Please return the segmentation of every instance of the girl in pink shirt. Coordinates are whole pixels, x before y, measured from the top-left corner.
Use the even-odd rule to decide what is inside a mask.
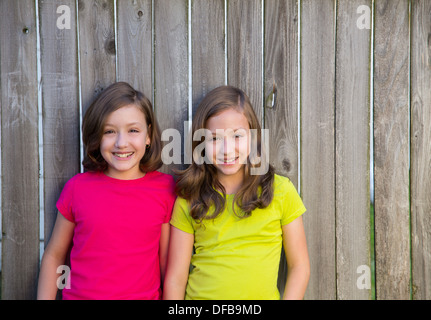
[[[162,166],[160,130],[153,113],[150,101],[140,92],[123,82],[113,84],[103,91],[88,109],[83,120],[83,138],[86,154],[83,163],[86,172],[78,174],[67,182],[57,203],[58,214],[51,238],[46,248],[42,259],[38,289],[38,299],[55,299],[62,270],[70,271],[67,283],[62,292],[63,299],[160,299],[169,239],[169,222],[175,197],[175,184],[172,176],[155,171]],[[70,245],[70,269],[64,265]]]

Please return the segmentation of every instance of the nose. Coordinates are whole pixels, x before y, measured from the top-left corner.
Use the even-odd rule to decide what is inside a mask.
[[[235,139],[230,136],[225,136],[223,140],[223,148],[222,153],[223,151],[224,155],[230,155],[234,153],[235,153],[235,146],[236,144]]]
[[[116,137],[115,146],[117,148],[121,149],[126,147],[128,143],[126,134],[120,133],[118,133]]]

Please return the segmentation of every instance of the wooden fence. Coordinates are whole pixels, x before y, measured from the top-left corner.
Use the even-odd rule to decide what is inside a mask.
[[[162,129],[175,128],[184,133],[184,121],[189,121],[202,96],[216,86],[226,83],[241,87],[248,93],[264,127],[270,130],[270,160],[281,174],[289,177],[298,188],[308,210],[304,216],[312,273],[305,299],[431,299],[431,1],[425,0],[64,0],[1,0],[0,4],[1,138],[1,209],[2,225],[1,294],[3,299],[31,299],[35,297],[41,252],[50,235],[56,213],[55,203],[66,181],[81,170],[80,119],[91,101],[108,85],[117,80],[127,81],[150,97]],[[280,274],[285,277],[286,269],[282,264]],[[163,170],[168,173],[173,166],[164,166]]]

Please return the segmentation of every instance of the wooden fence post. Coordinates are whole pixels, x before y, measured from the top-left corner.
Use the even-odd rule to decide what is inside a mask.
[[[409,182],[409,45],[409,0],[375,0],[374,88],[374,163],[375,185],[375,236],[376,258],[376,299],[410,299],[410,253]]]
[[[1,144],[2,150],[1,163],[2,237],[2,281],[1,285],[2,299],[34,299],[36,295],[37,276],[39,267],[39,166],[37,68],[36,48],[37,42],[36,16],[34,1],[30,0],[17,1],[7,0],[0,2],[0,11],[2,15],[0,22],[1,128]]]
[[[334,0],[301,0],[301,88],[300,92],[301,106],[301,193],[308,212],[304,216],[304,224],[310,256],[311,272],[310,280],[306,295],[306,299],[336,299],[336,254],[335,231],[335,135],[335,49]]]
[[[336,114],[335,137],[336,141],[335,152],[336,190],[336,253],[337,283],[337,299],[371,299],[371,265],[370,242],[370,158],[370,69],[371,29],[360,29],[357,25],[358,16],[357,8],[364,5],[370,8],[372,1],[356,0],[339,0],[337,4],[336,77]],[[357,281],[364,272],[364,280]]]
[[[431,299],[431,176],[431,130],[431,116],[430,112],[431,98],[431,53],[430,48],[431,42],[431,22],[430,18],[431,8],[431,2],[426,0],[412,1],[412,27],[411,42],[412,46],[411,67],[411,209],[412,265],[412,291],[414,299]]]
[[[264,35],[264,95],[265,99],[264,110],[264,127],[269,130],[269,161],[276,169],[276,173],[288,177],[298,189],[298,4],[296,0],[265,0]],[[282,251],[279,273],[278,285],[281,295],[283,294],[287,273],[287,266],[284,251]]]

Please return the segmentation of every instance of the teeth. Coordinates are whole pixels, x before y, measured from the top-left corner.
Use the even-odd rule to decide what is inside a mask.
[[[128,153],[114,153],[114,155],[121,158],[125,158],[130,156],[134,153],[132,152]]]
[[[236,158],[230,160],[226,160],[223,162],[227,163],[231,163],[235,162]]]

